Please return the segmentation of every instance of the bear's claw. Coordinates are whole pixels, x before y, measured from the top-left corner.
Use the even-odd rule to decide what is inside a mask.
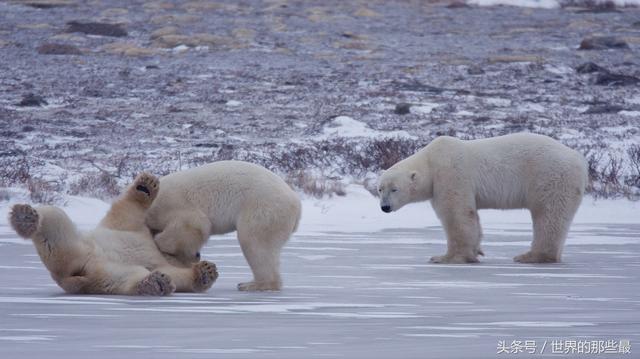
[[[209,289],[218,278],[218,274],[216,266],[214,263],[206,261],[201,261],[194,265],[193,269],[195,273],[195,277],[193,285],[195,292],[203,292]]]
[[[10,221],[11,225],[18,235],[24,238],[29,238],[36,232],[38,228],[39,216],[36,210],[32,206],[25,204],[17,204],[14,205],[10,214]]]
[[[154,271],[138,283],[136,290],[138,295],[157,296],[164,296],[169,295],[174,292],[176,288],[171,279],[168,275],[157,271]]]

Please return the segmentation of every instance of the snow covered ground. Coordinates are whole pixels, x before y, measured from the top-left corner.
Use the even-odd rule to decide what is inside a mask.
[[[628,339],[632,353],[636,353],[640,337],[640,202],[584,200],[569,237],[562,265],[520,265],[510,259],[528,248],[531,236],[529,219],[525,211],[481,211],[485,235],[483,246],[486,256],[479,265],[430,265],[427,258],[445,252],[444,235],[429,204],[412,205],[392,214],[381,213],[376,199],[360,187],[348,187],[348,196],[322,200],[305,199],[302,225],[283,252],[284,291],[277,293],[245,293],[236,291],[236,284],[251,277],[233,234],[211,238],[202,256],[217,263],[221,276],[212,289],[204,294],[177,294],[163,298],[65,295],[52,281],[30,243],[18,238],[7,225],[8,202],[1,203],[0,212],[0,358],[84,357],[99,358],[239,358],[250,357],[283,358],[331,357],[404,358],[457,358],[526,357],[534,354],[497,354],[501,345],[511,350],[514,343],[529,341],[527,350],[535,349],[536,357],[558,357],[559,344],[569,345],[569,356],[584,357],[576,352],[571,356],[571,343],[613,340],[617,348]],[[109,205],[93,199],[69,197],[66,210],[82,229],[94,226]],[[631,358],[637,354],[600,354],[608,358]]]

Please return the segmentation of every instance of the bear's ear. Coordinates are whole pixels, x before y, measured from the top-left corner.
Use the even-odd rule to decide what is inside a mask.
[[[416,171],[412,171],[410,175],[411,182],[412,181],[414,181],[414,183],[417,178],[417,173]]]

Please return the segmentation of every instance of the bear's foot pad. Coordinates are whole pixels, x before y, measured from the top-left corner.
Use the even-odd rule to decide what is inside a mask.
[[[215,264],[210,262],[202,261],[194,265],[195,277],[193,286],[195,292],[203,292],[209,289],[214,283],[218,277],[218,272]]]
[[[13,206],[10,216],[10,221],[12,226],[17,233],[20,237],[28,238],[36,232],[38,228],[39,216],[37,212],[34,208],[29,205],[23,204],[18,204]]]
[[[238,283],[238,290],[243,291],[279,291],[281,288],[281,283],[275,282],[260,282],[250,281],[252,282]]]
[[[135,180],[131,188],[134,189],[134,196],[142,202],[152,201],[156,196],[158,192],[159,188],[159,179],[155,176],[147,172],[143,172],[138,175]]]
[[[139,282],[137,286],[136,291],[138,295],[155,296],[165,296],[170,294],[174,292],[176,288],[171,279],[168,275],[160,272],[155,271],[150,274],[140,282]]]

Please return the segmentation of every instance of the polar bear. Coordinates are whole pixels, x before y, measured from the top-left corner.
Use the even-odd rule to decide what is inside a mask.
[[[35,208],[25,204],[14,205],[9,216],[10,224],[21,237],[31,238],[41,259],[58,285],[68,293],[77,294],[165,295],[169,295],[175,290],[183,292],[202,292],[210,288],[218,276],[215,265],[204,261],[185,267],[166,259],[156,246],[148,229],[144,223],[144,215],[158,193],[158,179],[150,174],[141,173],[125,193],[113,204],[105,217],[95,229],[86,233],[79,232],[66,214],[61,209],[51,206],[43,206]]]
[[[211,235],[236,231],[241,248],[253,274],[253,281],[238,284],[238,289],[244,291],[281,290],[282,284],[279,267],[281,249],[297,227],[301,216],[301,203],[297,194],[279,177],[263,167],[243,161],[220,161],[168,175],[160,179],[161,187],[158,196],[147,213],[146,222],[154,234],[154,238],[160,250],[175,257],[185,263],[199,260],[199,251]]]
[[[397,163],[382,174],[379,180],[378,189],[382,212],[396,211],[408,203],[430,200],[434,209],[444,228],[447,238],[447,251],[445,255],[430,258],[433,263],[472,263],[478,261],[477,256],[483,254],[479,246],[482,234],[477,210],[489,208],[496,209],[512,209],[525,208],[530,211],[533,221],[533,241],[529,251],[514,258],[517,263],[547,263],[560,261],[563,247],[570,225],[579,206],[588,180],[587,162],[581,154],[546,136],[526,133],[519,133],[492,138],[466,141],[446,136],[439,137],[415,154]]]

